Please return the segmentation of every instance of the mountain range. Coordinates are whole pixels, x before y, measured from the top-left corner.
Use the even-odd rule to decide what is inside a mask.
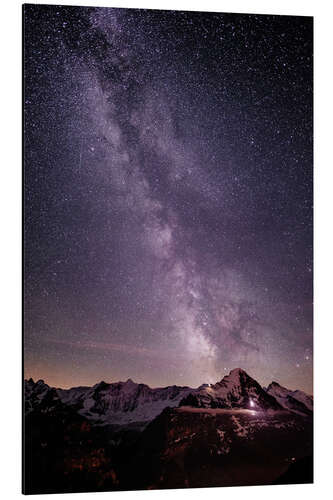
[[[125,382],[107,383],[103,381],[91,387],[84,386],[65,389],[51,387],[42,380],[25,380],[24,389],[25,416],[24,421],[25,450],[24,455],[24,492],[30,494],[196,487],[313,482],[313,397],[301,391],[290,390],[273,381],[266,389],[243,370],[237,367],[215,384],[203,384],[197,388],[175,385],[162,388],[152,388],[145,384],[138,384],[129,379]]]
[[[24,389],[25,409],[26,414],[33,412],[48,413],[68,409],[84,417],[93,423],[101,425],[109,424],[124,425],[136,423],[148,423],[160,414],[166,408],[185,407],[212,409],[241,409],[255,412],[288,411],[305,416],[313,413],[313,397],[299,390],[293,391],[281,386],[276,382],[272,382],[267,388],[263,388],[260,384],[240,368],[236,368],[215,384],[204,384],[197,388],[173,385],[162,388],[151,388],[145,384],[138,384],[129,379],[125,382],[107,383],[103,381],[91,387],[82,386],[69,389],[63,389],[51,387],[42,380],[35,382],[31,378],[25,381]]]

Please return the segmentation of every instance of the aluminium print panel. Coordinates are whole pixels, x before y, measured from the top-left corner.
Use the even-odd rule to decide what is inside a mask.
[[[312,134],[312,17],[61,6],[23,5],[24,79],[24,414],[23,493],[30,494],[305,483],[313,482],[312,251]]]

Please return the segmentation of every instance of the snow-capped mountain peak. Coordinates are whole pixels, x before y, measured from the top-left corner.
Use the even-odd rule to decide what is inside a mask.
[[[273,381],[266,389],[267,394],[271,395],[285,408],[299,413],[306,414],[313,412],[313,397],[300,390],[291,390],[286,388],[282,386],[277,382]]]
[[[241,368],[232,369],[229,374],[223,377],[221,381],[215,384],[206,386],[201,386],[196,390],[191,392],[187,397],[182,400],[181,404],[185,406],[194,406],[204,408],[244,408],[262,410],[270,409],[277,410],[282,408],[275,398],[266,393],[257,381],[252,378]]]
[[[223,378],[229,377],[227,378],[235,378],[235,379],[239,378],[242,374],[248,376],[246,372],[241,368],[235,368],[230,371],[229,375],[227,375]]]

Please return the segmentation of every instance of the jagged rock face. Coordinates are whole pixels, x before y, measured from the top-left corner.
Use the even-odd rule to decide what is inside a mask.
[[[272,396],[285,408],[292,411],[307,415],[313,413],[313,398],[302,391],[298,390],[293,391],[286,388],[282,386],[276,382],[273,382],[267,387],[266,392]]]
[[[188,396],[181,401],[181,405],[186,406],[191,406],[205,408],[243,408],[269,410],[267,409],[277,410],[282,409],[280,404],[276,400],[276,399],[264,391],[260,384],[248,375],[244,370],[238,368],[233,370],[219,382],[214,385],[203,386],[196,391],[194,391]]]
[[[113,417],[117,414],[123,413],[122,421],[147,420],[153,418],[163,410],[167,406],[177,406],[182,397],[189,392],[190,388],[173,386],[160,389],[152,389],[148,386],[144,384],[136,384],[129,379],[126,383],[121,382],[114,384],[106,384],[101,387],[100,385],[96,386],[89,391],[83,401],[83,413],[90,414],[96,414],[107,420]]]
[[[133,422],[149,421],[156,417],[166,407],[178,406],[181,399],[192,390],[187,387],[172,386],[163,388],[153,389],[144,384],[136,384],[130,379],[125,382],[120,382],[108,384],[103,381],[92,387],[77,387],[66,390],[51,388],[42,381],[35,383],[31,380],[25,382],[25,394],[26,412],[37,409],[41,410],[45,404],[57,401],[75,410],[80,414],[90,419],[104,423],[114,423],[125,424]],[[52,409],[55,404],[51,404]]]
[[[58,406],[59,402],[59,397],[55,389],[48,386],[43,380],[39,380],[35,383],[32,379],[27,380],[29,381],[25,381],[24,391],[25,407],[25,412],[28,413],[38,408],[39,411],[43,412],[47,412],[53,409]]]

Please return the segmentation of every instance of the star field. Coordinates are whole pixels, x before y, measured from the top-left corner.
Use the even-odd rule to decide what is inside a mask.
[[[312,390],[312,18],[300,17],[26,5],[24,9],[24,92],[25,320],[25,374],[62,387],[131,378],[154,386],[172,384],[195,386],[220,380],[227,370],[240,366],[265,385],[274,379],[289,387]]]

